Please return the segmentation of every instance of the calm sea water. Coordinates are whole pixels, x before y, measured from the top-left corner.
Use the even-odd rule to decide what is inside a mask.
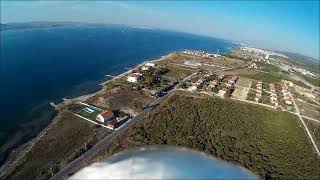
[[[229,48],[237,46],[233,43],[218,39],[180,33],[157,30],[110,26],[67,26],[50,28],[5,31],[1,32],[1,74],[0,79],[1,85],[0,92],[1,100],[0,133],[0,151],[1,155],[0,162],[9,150],[33,137],[48,124],[54,115],[53,109],[47,104],[51,101],[56,101],[64,97],[75,96],[99,89],[98,83],[105,80],[105,74],[118,74],[125,71],[125,67],[131,67],[147,60],[156,59],[172,51],[188,49],[197,49],[201,50],[227,52]]]

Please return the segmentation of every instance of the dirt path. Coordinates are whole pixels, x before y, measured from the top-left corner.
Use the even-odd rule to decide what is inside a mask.
[[[311,140],[311,142],[315,149],[319,157],[320,157],[320,152],[310,132],[302,118],[300,114],[298,106],[297,106],[293,97],[290,91],[289,90],[289,94],[292,100],[298,116],[306,131],[310,140]],[[286,87],[288,89],[287,85],[285,84],[284,84]]]

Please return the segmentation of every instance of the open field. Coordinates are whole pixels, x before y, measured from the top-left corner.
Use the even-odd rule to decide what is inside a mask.
[[[94,96],[86,100],[86,103],[99,107],[103,109],[121,110],[121,111],[134,115],[136,114],[143,109],[143,107],[149,103],[152,99],[152,98],[149,93],[142,90],[132,90],[132,86],[128,83],[126,82],[126,78],[124,77],[108,84],[108,85],[104,87],[105,89]]]
[[[300,101],[296,101],[297,107],[298,105],[299,110],[302,115],[316,119],[319,119],[320,121],[320,107],[319,107],[305,103],[304,103]]]
[[[255,71],[247,68],[243,68],[239,69],[230,70],[223,72],[223,74],[228,75],[237,75],[245,77],[249,77],[249,78],[258,74],[259,73]]]
[[[320,87],[320,78],[318,77],[319,78],[314,78],[307,76],[303,76],[304,79],[313,85],[316,86]]]
[[[282,78],[276,75],[267,73],[258,73],[256,74],[243,74],[242,76],[253,79],[258,80],[260,80],[267,83],[272,83],[279,82],[283,79]]]
[[[75,116],[69,112],[61,112],[57,118],[57,123],[42,136],[40,140],[35,143],[31,150],[26,155],[22,162],[13,173],[8,176],[7,179],[47,179],[67,164],[79,156],[96,143],[103,137],[110,133],[111,131],[83,120]]]
[[[233,93],[232,92],[232,97],[237,99],[244,100],[245,100],[250,89],[248,88],[246,88],[242,86],[237,86]]]
[[[213,62],[226,66],[230,67],[230,68],[242,66],[246,64],[246,62],[242,60],[237,59],[228,57],[216,57],[218,58],[215,58],[214,57]]]
[[[176,80],[181,79],[182,79],[187,76],[191,74],[197,70],[190,68],[186,67],[182,67],[172,64],[170,64],[166,66],[168,70],[165,74],[162,75],[166,76],[176,79]]]
[[[279,179],[320,179],[320,162],[296,116],[290,113],[267,109],[254,105],[231,100],[210,97],[203,95],[189,95],[189,93],[179,92],[172,96],[163,103],[153,112],[148,115],[135,127],[130,129],[125,136],[115,140],[114,145],[105,149],[96,159],[100,159],[125,149],[139,146],[159,144],[177,145],[187,147],[208,153],[222,159],[239,164],[249,169],[262,177],[271,177]]]
[[[303,118],[303,119],[311,133],[311,134],[313,137],[313,138],[315,141],[318,147],[320,147],[320,123],[309,120],[305,118]]]
[[[312,88],[301,81],[293,80],[291,78],[290,82],[291,81],[297,86],[299,86],[306,89],[310,89]]]
[[[243,77],[240,76],[239,79],[236,84],[237,85],[248,88],[251,86],[251,79]]]
[[[212,61],[212,59],[189,55],[183,53],[177,52],[173,52],[175,53],[172,53],[164,59],[160,61],[156,62],[154,62],[158,65],[167,65],[171,63],[178,64],[185,64],[183,63],[187,60],[194,60],[198,62],[202,62],[206,63]]]

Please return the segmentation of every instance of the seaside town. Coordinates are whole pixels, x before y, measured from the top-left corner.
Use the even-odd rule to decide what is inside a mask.
[[[319,78],[319,75],[289,62],[286,55],[256,48],[242,47],[244,48],[233,49],[227,54],[219,54],[195,50],[188,50],[171,53],[157,60],[142,63],[117,76],[105,75],[110,79],[101,84],[102,89],[98,92],[74,98],[64,99],[60,104],[51,103],[61,115],[59,121],[72,118],[74,122],[69,133],[87,130],[84,136],[88,139],[85,143],[85,147],[74,155],[69,155],[68,160],[78,162],[95,152],[99,152],[100,148],[110,145],[113,138],[123,135],[126,131],[143,117],[148,115],[160,104],[173,94],[181,93],[186,96],[217,98],[228,101],[240,102],[275,111],[287,112],[297,117],[302,125],[300,127],[306,131],[305,136],[311,141],[313,150],[320,156],[319,145],[318,126],[320,122],[319,110],[320,105],[317,100],[320,96],[319,87],[305,79],[309,78],[314,79]],[[65,177],[69,170],[63,169],[55,177]],[[71,166],[75,169],[83,167],[86,163]],[[15,166],[6,169],[7,173]],[[87,123],[79,126],[78,123]]]
[[[252,179],[281,180],[285,179],[320,180],[320,63],[319,14],[320,0],[294,1],[101,1],[14,1],[2,0],[0,4],[1,59],[0,92],[3,105],[0,124],[0,180],[135,179]]]
[[[312,85],[306,89],[306,85],[300,88],[301,81],[293,80],[300,84],[296,84],[286,78],[274,81],[271,80],[263,81],[263,79],[247,77],[256,72],[274,73],[269,69],[271,67],[282,73],[281,69],[286,69],[291,76],[293,73],[305,75],[311,78],[318,76],[305,69],[299,68],[293,65],[280,63],[282,59],[288,58],[286,55],[256,48],[243,47],[235,50],[231,53],[240,57],[244,56],[249,59],[243,61],[223,55],[211,53],[203,51],[189,50],[174,53],[159,60],[143,63],[116,77],[113,79],[121,80],[122,85],[126,84],[130,91],[135,92],[143,92],[143,99],[150,102],[174,91],[183,91],[196,94],[205,94],[211,96],[236,100],[290,112],[309,120],[319,122],[316,111],[312,115],[303,113],[310,106],[305,104],[311,104],[316,109],[319,105],[316,100],[319,95],[319,91],[318,87]],[[122,126],[133,117],[137,115],[135,111],[124,109],[112,109],[112,107],[105,108],[105,106],[94,101],[90,100],[72,100],[71,106],[69,101],[70,111],[76,116],[82,119],[111,130],[116,130]],[[187,72],[181,76],[171,73],[179,69]],[[139,108],[142,110],[148,106],[143,105]],[[167,61],[174,56],[176,60]],[[295,103],[293,97],[295,97],[297,102]]]

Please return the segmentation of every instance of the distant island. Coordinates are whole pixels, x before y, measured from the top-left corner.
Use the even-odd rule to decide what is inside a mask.
[[[69,25],[75,24],[77,23],[65,22],[55,22],[57,23],[51,22],[28,22],[26,23],[9,23],[5,24],[1,23],[0,26],[1,31],[13,30],[22,29],[39,28],[55,27]]]

